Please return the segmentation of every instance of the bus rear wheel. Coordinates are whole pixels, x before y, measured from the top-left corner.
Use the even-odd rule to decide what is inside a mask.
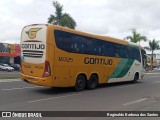
[[[89,80],[87,82],[87,88],[91,90],[96,88],[98,84],[98,79],[97,75],[91,75]]]
[[[75,88],[76,91],[81,91],[85,89],[86,83],[86,79],[84,75],[78,75],[76,79]]]

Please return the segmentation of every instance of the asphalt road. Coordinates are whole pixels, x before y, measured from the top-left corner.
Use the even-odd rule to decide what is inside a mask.
[[[1,81],[3,79],[13,79],[20,78],[20,72],[16,71],[10,72],[4,71],[0,71],[0,77]]]
[[[14,81],[10,82],[8,81],[4,82],[0,82],[0,111],[160,111],[160,73],[150,73],[145,75],[145,79],[140,81],[137,83],[133,83],[129,82],[112,84],[101,85],[100,87],[94,90],[87,90],[79,92],[74,92],[73,88],[50,88],[31,85],[22,81]]]

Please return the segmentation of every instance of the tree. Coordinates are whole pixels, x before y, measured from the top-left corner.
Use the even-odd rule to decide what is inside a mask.
[[[154,51],[160,49],[159,43],[160,42],[155,40],[155,39],[151,40],[149,42],[149,47],[146,47],[144,48],[151,51],[151,70],[153,70],[153,55]]]
[[[127,36],[126,39],[130,39],[130,41],[135,43],[139,42],[140,45],[140,41],[147,41],[147,38],[145,36],[141,36],[141,34],[139,33],[137,33],[136,29],[131,29],[132,31],[132,36]]]
[[[48,23],[50,23],[56,25],[63,26],[64,27],[68,27],[74,29],[75,29],[76,25],[76,23],[74,19],[67,13],[63,13],[62,10],[63,12],[63,5],[62,5],[56,1],[57,2],[53,2],[53,6],[54,6],[56,10],[55,15],[52,15],[52,13],[48,19]]]

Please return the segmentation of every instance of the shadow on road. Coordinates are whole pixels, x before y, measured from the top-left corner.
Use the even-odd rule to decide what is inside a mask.
[[[39,94],[54,95],[60,94],[71,93],[78,93],[80,92],[76,92],[73,87],[66,88],[54,87],[53,88],[43,87],[42,88],[40,87],[41,88],[36,89],[38,88],[34,89],[34,92],[41,93]],[[129,86],[135,84],[142,84],[143,82],[144,81],[139,81],[135,83],[133,82],[126,82],[112,83],[103,84],[99,85],[97,89],[95,89],[95,90],[99,89],[97,90],[104,88],[106,89],[111,87],[115,88],[113,87],[118,87]],[[89,90],[85,89],[85,91],[91,91],[93,90]]]
[[[114,83],[110,83],[99,85],[99,88],[108,87],[115,87],[120,86],[118,87],[123,86],[127,86],[135,84],[142,84],[143,82],[144,81],[139,81],[135,82],[131,81],[126,81],[128,82],[122,82]]]
[[[39,88],[35,90],[34,88],[34,91],[42,94],[51,95],[63,94],[67,93],[71,93],[75,92],[73,88],[62,88],[58,87],[60,88],[56,87],[50,88],[45,87],[43,88]]]

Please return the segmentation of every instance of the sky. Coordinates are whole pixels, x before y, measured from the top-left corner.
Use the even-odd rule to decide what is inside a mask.
[[[56,0],[63,5],[63,11],[70,14],[75,21],[76,21],[77,25],[76,29],[82,31],[86,32],[105,36],[109,36],[121,39],[124,39],[126,36],[131,35],[131,29],[136,28],[138,32],[145,36],[150,40],[155,39],[160,41],[160,0]],[[50,15],[55,13],[55,10],[52,4],[54,0],[0,0],[0,42],[9,43],[20,43],[21,30],[22,30],[24,26],[31,24],[47,23],[47,20]],[[148,46],[148,42],[141,42],[141,46]]]

